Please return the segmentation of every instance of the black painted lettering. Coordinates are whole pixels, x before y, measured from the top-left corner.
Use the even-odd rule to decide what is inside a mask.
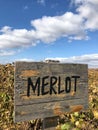
[[[57,77],[53,76],[51,77],[50,78],[50,95],[52,94],[52,90],[56,95],[57,93],[53,87],[57,82]]]
[[[38,97],[40,94],[45,95],[49,93],[51,94],[49,95],[53,94],[57,94],[57,93],[59,94],[64,92],[64,89],[62,88],[61,87],[61,79],[60,75],[59,77],[54,76],[48,77],[50,76],[46,76],[42,78],[42,87],[41,84],[41,78],[39,77],[37,78],[35,84],[33,82],[29,76],[28,80],[27,93],[28,98],[30,95],[30,88],[31,86],[34,93],[35,93],[36,90],[37,92],[36,91]],[[65,91],[66,93],[70,93],[71,91],[71,78],[75,79],[74,80],[74,90],[76,93],[77,87],[77,81],[79,77],[80,79],[80,76],[73,76],[70,78],[71,77],[66,77],[65,79]],[[58,88],[58,90],[56,90],[56,89],[56,84]],[[49,84],[50,82],[50,88],[48,88]],[[40,92],[41,90],[41,94]]]
[[[49,91],[45,91],[45,88],[49,83],[45,81],[50,77],[48,76],[46,76],[42,78],[42,91],[41,89],[42,95],[45,95],[49,93]]]
[[[66,93],[69,93],[71,90],[71,81],[70,77],[66,77],[65,82],[65,89]]]
[[[37,96],[41,95],[40,94],[40,77],[37,78],[35,86],[33,83],[30,77],[28,79],[27,94],[28,98],[30,95],[30,86],[31,86],[34,93],[35,93],[36,87],[37,89]]]
[[[74,90],[76,93],[77,83],[77,79],[81,77],[79,76],[72,76],[73,79],[74,77]]]
[[[61,90],[61,77],[59,75],[58,80],[58,94],[62,93],[63,92],[65,91],[63,90]]]

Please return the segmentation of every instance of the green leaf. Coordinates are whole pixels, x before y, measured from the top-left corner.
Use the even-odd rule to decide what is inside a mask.
[[[66,123],[62,125],[61,126],[61,130],[69,130],[71,128],[71,124],[70,123]]]

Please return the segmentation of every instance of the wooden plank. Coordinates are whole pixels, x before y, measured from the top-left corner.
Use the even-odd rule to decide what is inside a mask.
[[[46,117],[52,117],[54,115],[60,115],[65,113],[66,112],[74,112],[78,110],[86,109],[88,106],[89,105],[85,104],[85,101],[79,99],[78,101],[77,99],[77,103],[75,102],[73,102],[73,100],[64,101],[56,102],[51,102],[38,104],[28,105],[17,106],[16,109],[16,114],[15,112],[16,116],[16,122],[20,121],[24,121],[24,119],[26,120],[30,120],[38,118],[42,118],[42,119]]]
[[[44,118],[49,117],[56,116],[62,113],[69,112],[73,112],[77,110],[86,109],[87,109],[88,105],[88,66],[84,64],[69,64],[53,63],[33,62],[16,62],[15,65],[15,109],[14,107],[15,113],[15,117],[14,122],[30,120],[38,118]]]

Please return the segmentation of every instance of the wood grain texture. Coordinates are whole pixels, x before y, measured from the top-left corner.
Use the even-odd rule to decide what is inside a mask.
[[[14,121],[17,122],[22,121],[26,121],[38,118],[43,118],[55,116],[68,112],[72,112],[81,110],[89,108],[88,107],[88,66],[85,64],[68,64],[54,63],[34,62],[16,62],[15,65],[15,101],[14,106],[15,116]],[[28,80],[28,78],[30,78],[34,86],[36,83],[39,76],[40,82],[40,92],[38,97],[37,93],[38,87],[36,85],[35,92],[33,91],[31,85],[30,87],[30,91],[29,96],[27,96]],[[77,76],[81,77],[76,79],[76,91],[75,90],[75,79],[71,76]],[[59,87],[60,89],[59,91],[63,90],[65,90],[60,93],[58,93],[58,92]],[[51,82],[51,77],[56,77],[56,79],[52,79],[52,81]],[[71,82],[70,92],[69,90],[69,84]],[[54,88],[57,93],[55,94],[53,90]],[[52,93],[50,95],[50,89],[52,89]],[[51,88],[51,83],[53,86],[53,88]],[[66,89],[66,85],[67,87],[67,92]],[[44,86],[44,87],[41,86],[45,85]],[[45,77],[44,79],[42,78]],[[54,86],[53,84],[54,81]],[[67,86],[66,84],[67,81]],[[45,93],[47,94],[42,94]]]

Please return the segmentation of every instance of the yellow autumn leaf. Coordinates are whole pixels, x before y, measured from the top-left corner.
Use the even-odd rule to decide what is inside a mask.
[[[93,110],[94,117],[97,119],[98,119],[98,110]]]

